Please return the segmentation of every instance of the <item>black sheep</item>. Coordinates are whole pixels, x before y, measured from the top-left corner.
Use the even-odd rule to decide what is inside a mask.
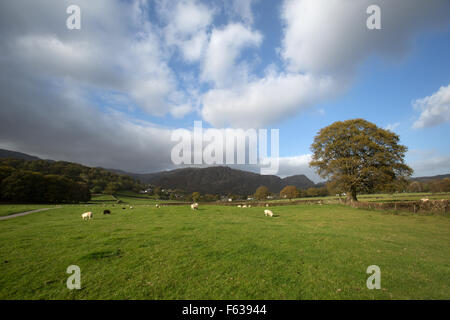
[[[111,211],[109,210],[105,210],[104,209],[103,214],[111,214]]]

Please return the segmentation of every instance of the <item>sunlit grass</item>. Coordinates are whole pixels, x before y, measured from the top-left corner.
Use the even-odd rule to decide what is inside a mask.
[[[55,205],[44,205],[40,204],[20,205],[0,204],[0,217],[2,216],[6,216],[14,214],[19,213],[25,212],[42,208],[46,208],[55,207]]]
[[[0,222],[0,299],[446,299],[450,298],[450,218],[439,216],[398,215],[355,209],[338,205],[304,205],[271,207],[277,217],[272,218],[264,217],[263,208],[240,209],[235,207],[205,206],[194,212],[187,206],[165,207],[158,209],[150,205],[124,209],[120,206],[67,205],[60,208]],[[70,291],[66,287],[68,265],[77,265],[81,267],[82,289]],[[381,290],[370,290],[366,288],[367,267],[374,264],[381,267]],[[83,221],[80,214],[88,210],[94,213],[94,220]],[[111,215],[100,214],[107,208],[113,211]]]
[[[358,200],[363,202],[370,201],[382,202],[401,201],[417,201],[423,198],[427,198],[431,200],[450,199],[450,193],[396,193],[392,194],[378,194],[358,195]],[[301,200],[301,201],[330,200],[339,200],[339,197],[335,196],[323,196],[321,197],[304,197],[292,199],[292,201],[296,201]],[[287,199],[277,199],[275,200],[267,200],[268,203],[275,202],[273,203],[290,201]],[[345,197],[341,197],[341,199],[345,199]]]

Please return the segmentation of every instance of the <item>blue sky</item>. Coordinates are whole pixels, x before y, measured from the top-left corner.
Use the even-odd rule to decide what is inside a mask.
[[[0,49],[2,53],[0,147],[35,154],[42,157],[139,172],[149,172],[176,168],[169,156],[174,143],[169,139],[172,131],[179,128],[192,129],[194,121],[201,120],[207,128],[276,128],[280,130],[280,176],[304,173],[317,182],[318,178],[308,166],[311,141],[320,129],[336,121],[357,118],[363,118],[396,132],[409,150],[406,159],[418,176],[450,173],[450,151],[447,139],[450,129],[450,1],[437,0],[359,1],[292,0],[276,1],[250,0],[172,0],[84,1],[17,0],[0,3]],[[81,8],[81,30],[66,29],[67,8],[72,3]],[[377,4],[381,11],[381,31],[366,28],[367,6]],[[254,166],[244,166],[240,169],[255,170]]]
[[[445,155],[450,153],[450,144],[445,141],[444,137],[450,137],[450,126],[446,123],[420,130],[411,128],[420,113],[414,110],[412,106],[412,101],[431,95],[440,87],[450,83],[450,28],[434,32],[429,32],[414,39],[411,50],[408,55],[400,61],[390,61],[377,57],[373,57],[364,62],[352,87],[349,91],[332,101],[318,105],[304,114],[299,115],[282,123],[283,132],[287,137],[292,137],[289,145],[296,145],[301,152],[306,152],[316,132],[321,128],[335,121],[360,117],[368,120],[382,127],[398,124],[394,131],[400,135],[402,143],[407,145],[410,150],[434,150],[440,154]],[[305,139],[299,139],[295,134],[299,128],[304,128]],[[295,155],[295,148],[288,147],[285,155]],[[320,114],[317,110],[324,110],[324,114]]]

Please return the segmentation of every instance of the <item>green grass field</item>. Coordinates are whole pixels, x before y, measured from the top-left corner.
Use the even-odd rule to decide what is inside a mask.
[[[93,194],[91,197],[91,201],[98,202],[103,201],[108,202],[112,201],[116,201],[116,200],[112,195],[102,194]]]
[[[119,191],[115,196],[102,194],[95,194],[91,196],[90,204],[111,204],[116,203],[118,199],[124,204],[133,204],[137,205],[138,204],[143,205],[148,204],[165,203],[169,202],[172,203],[179,202],[183,202],[178,200],[167,200],[155,199],[155,197],[144,194],[137,193],[130,191]]]
[[[38,209],[42,208],[46,208],[55,207],[55,205],[54,205],[33,204],[29,205],[0,205],[0,217],[5,216],[7,216],[15,214]]]
[[[235,207],[203,206],[196,213],[186,206],[163,207],[157,210],[153,205],[124,209],[110,206],[113,215],[105,216],[100,213],[106,208],[100,205],[68,205],[60,208],[0,222],[0,299],[450,299],[450,219],[442,216],[396,215],[350,208],[339,205],[304,205],[271,207],[277,217],[265,217],[261,207],[241,209]],[[67,290],[66,285],[68,265],[78,265],[81,269],[82,290]],[[366,270],[369,265],[378,265],[381,269],[381,290],[369,290],[366,286]],[[83,221],[80,214],[86,211],[94,211],[94,220]]]
[[[358,200],[362,202],[381,202],[404,201],[418,201],[423,198],[427,198],[431,200],[450,199],[450,193],[435,193],[437,194],[429,193],[399,193],[397,194],[378,194],[362,195],[358,195]],[[298,198],[292,199],[292,201],[303,200],[309,201],[322,200],[338,200],[340,197],[332,196],[324,196],[322,197],[308,197]],[[289,201],[286,199],[277,199],[275,200],[269,200],[266,202],[272,203]]]

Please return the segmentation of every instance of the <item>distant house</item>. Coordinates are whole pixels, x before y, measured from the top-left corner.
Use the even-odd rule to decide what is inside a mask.
[[[248,197],[247,200],[254,200],[254,198],[252,197]]]
[[[147,194],[152,192],[152,188],[148,188],[143,190],[142,190],[138,193],[143,194]]]

